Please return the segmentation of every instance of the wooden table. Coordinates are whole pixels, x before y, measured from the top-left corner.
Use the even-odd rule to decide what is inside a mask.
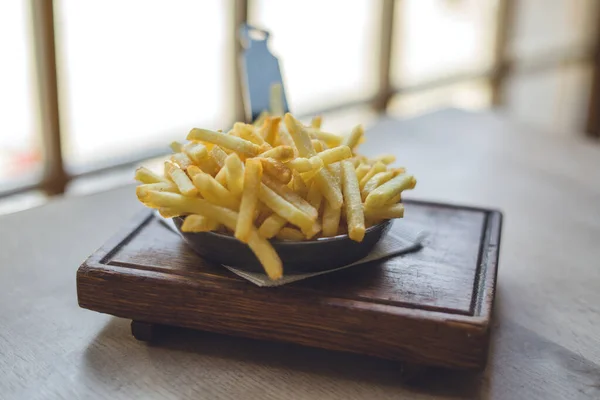
[[[420,184],[410,197],[496,207],[505,212],[492,343],[487,371],[482,374],[439,370],[408,371],[397,363],[353,355],[176,329],[160,344],[148,346],[131,337],[128,321],[79,309],[76,301],[75,274],[80,263],[140,209],[130,186],[87,197],[65,198],[36,209],[0,217],[0,399],[104,398],[109,399],[153,398],[296,399],[389,399],[476,398],[509,399],[600,398],[600,177],[600,144],[582,139],[568,139],[514,124],[493,113],[474,114],[449,110],[402,122],[385,118],[371,128],[363,153],[395,152],[418,178]]]

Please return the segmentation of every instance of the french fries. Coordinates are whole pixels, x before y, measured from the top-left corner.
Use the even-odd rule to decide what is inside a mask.
[[[310,240],[316,237],[330,237],[347,234],[352,241],[363,241],[367,227],[392,218],[403,218],[405,211],[402,202],[402,191],[415,188],[416,180],[403,169],[389,167],[396,160],[393,155],[386,154],[371,158],[358,154],[355,149],[364,141],[364,128],[358,124],[346,137],[322,129],[322,117],[314,117],[309,127],[305,126],[290,114],[285,114],[280,88],[274,88],[270,112],[264,112],[251,124],[236,122],[230,131],[193,128],[187,135],[187,142],[173,142],[170,146],[173,152],[164,164],[164,174],[160,175],[144,167],[138,168],[134,178],[141,183],[136,187],[136,196],[145,206],[156,209],[164,218],[183,217],[181,231],[186,233],[217,232],[233,234],[235,238],[248,245],[262,265],[270,279],[279,279],[283,274],[283,264],[269,240],[296,241]]]
[[[349,161],[342,161],[342,183],[344,199],[346,206],[346,217],[349,237],[353,240],[360,242],[364,238],[365,230],[365,225],[363,209],[359,185],[354,167]]]
[[[259,159],[250,159],[246,161],[246,168],[244,174],[244,184],[242,197],[240,206],[239,217],[237,221],[235,232],[235,237],[242,242],[247,243],[249,239],[250,234],[258,201],[258,194],[263,171],[262,165]]]

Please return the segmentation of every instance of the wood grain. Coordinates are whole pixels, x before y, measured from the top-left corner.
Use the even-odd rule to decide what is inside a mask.
[[[534,129],[505,119],[500,112],[469,113],[455,110],[446,110],[403,122],[384,117],[369,129],[361,151],[370,155],[394,152],[400,162],[420,179],[412,197],[498,208],[504,212],[501,254],[488,365],[483,373],[429,369],[410,375],[403,364],[382,359],[270,341],[262,341],[174,328],[156,345],[147,345],[131,337],[130,321],[82,309],[77,305],[75,272],[81,263],[141,209],[132,185],[86,197],[66,197],[39,208],[0,217],[0,396],[1,400],[90,399],[295,399],[353,400],[368,399],[529,399],[600,399],[600,279],[598,239],[600,232],[600,146],[597,142]]]
[[[430,230],[431,236],[423,251],[381,262],[373,262],[368,265],[278,288],[258,288],[224,269],[206,262],[191,251],[179,237],[153,217],[152,212],[144,212],[127,228],[89,258],[80,268],[77,275],[78,300],[81,307],[135,320],[287,342],[431,365],[465,368],[483,367],[486,355],[497,262],[501,215],[495,211],[454,207],[431,203],[411,202],[405,206],[415,230]],[[145,340],[151,333],[149,328],[136,327],[133,334]],[[484,291],[486,283],[491,290]]]

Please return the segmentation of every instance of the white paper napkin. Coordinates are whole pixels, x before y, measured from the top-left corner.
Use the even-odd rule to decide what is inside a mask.
[[[365,263],[385,258],[397,256],[419,250],[424,243],[428,233],[415,226],[405,219],[399,219],[394,221],[390,230],[371,252],[371,253],[364,258],[354,263],[334,269],[320,272],[301,274],[286,274],[280,279],[276,281],[272,281],[263,273],[248,272],[234,267],[224,265],[223,266],[235,274],[261,287],[274,287],[283,285],[313,277],[334,272]],[[155,217],[161,221],[167,227],[176,233],[180,235],[172,220],[163,218],[156,212]]]

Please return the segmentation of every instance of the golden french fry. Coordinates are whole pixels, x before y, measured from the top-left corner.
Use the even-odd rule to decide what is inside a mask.
[[[304,126],[295,118],[289,113],[286,113],[284,117],[285,126],[286,126],[292,138],[300,156],[308,158],[316,154],[314,149],[308,132]]]
[[[216,230],[220,224],[216,220],[197,214],[187,215],[181,227],[182,232],[206,232]]]
[[[385,206],[393,205],[398,203],[401,202],[401,193],[400,193],[393,197],[385,203]]]
[[[312,118],[311,123],[311,127],[316,129],[320,129],[322,124],[322,116],[316,116]]]
[[[290,180],[292,176],[291,170],[285,165],[281,162],[272,158],[262,158],[261,156],[260,160],[262,164],[264,172],[274,178],[283,183],[287,184]]]
[[[351,161],[355,168],[356,169],[361,163],[360,159],[356,157],[352,157],[349,161]]]
[[[359,181],[371,170],[371,166],[367,164],[360,164],[356,169],[356,174],[357,178]]]
[[[315,172],[319,170],[323,167],[324,163],[320,157],[311,157],[310,159],[304,158],[296,158],[287,162],[286,165],[291,168],[301,173],[311,172],[311,171]]]
[[[300,175],[296,170],[292,170],[292,187],[294,191],[304,198],[306,198],[308,192],[308,188],[306,184]]]
[[[272,158],[278,160],[282,162],[286,162],[292,160],[294,156],[293,149],[289,146],[282,145],[273,148],[264,152],[260,154],[260,157],[267,158]]]
[[[320,231],[320,225],[316,222],[308,215],[296,207],[265,185],[264,184],[260,186],[259,195],[259,199],[266,205],[276,213],[284,218],[294,225],[298,226],[307,237],[311,237]]]
[[[321,152],[325,149],[323,149],[323,145],[321,141],[317,139],[312,139],[311,141],[313,148],[316,152]]]
[[[159,214],[164,218],[168,219],[176,217],[183,215],[183,213],[179,210],[175,208],[165,207],[159,207],[158,210]]]
[[[190,159],[196,163],[199,163],[207,157],[208,157],[208,150],[204,144],[194,142],[190,142],[182,147],[184,152]]]
[[[217,206],[204,199],[194,198],[189,198],[175,193],[150,191],[148,195],[149,201],[162,207],[168,207],[178,209],[185,213],[198,214],[215,220],[233,231],[237,225],[238,213],[223,207]],[[260,236],[253,226],[251,230],[248,244],[251,249],[258,258],[270,279],[276,280],[281,278],[283,271],[281,260],[273,248],[268,241]]]
[[[187,140],[207,142],[215,144],[243,154],[252,157],[260,154],[261,147],[244,139],[238,138],[238,137],[204,129],[195,128],[190,131],[187,137]]]
[[[341,208],[343,201],[342,193],[335,180],[330,172],[327,168],[321,168],[314,178],[314,182],[318,185],[319,189],[322,194],[327,200],[333,208]]]
[[[369,208],[375,208],[382,207],[395,196],[399,194],[404,190],[411,189],[416,186],[416,180],[412,175],[402,174],[393,178],[372,191],[365,200],[365,206]]]
[[[351,132],[348,136],[344,138],[343,144],[347,146],[353,151],[354,151],[355,147],[359,144],[364,134],[364,129],[362,125],[358,125],[353,128]]]
[[[196,175],[203,172],[200,167],[199,167],[195,165],[191,165],[191,166],[187,168],[186,172],[190,178],[191,179]]]
[[[293,228],[285,227],[280,230],[276,236],[276,238],[280,240],[291,241],[301,241],[305,239],[305,237],[303,233],[297,229]]]
[[[142,183],[148,184],[164,182],[168,182],[168,180],[160,175],[156,174],[147,168],[145,167],[138,167],[135,172],[135,179]]]
[[[239,208],[240,203],[237,197],[233,196],[231,192],[220,184],[216,179],[205,173],[201,173],[194,176],[193,183],[197,188],[202,196],[211,203],[237,211]]]
[[[215,161],[217,165],[222,169],[225,164],[225,159],[227,158],[228,154],[224,152],[222,148],[221,148],[217,145],[216,145],[211,149],[210,153],[210,157]]]
[[[171,156],[170,160],[179,166],[179,167],[185,171],[189,166],[193,165],[193,163],[191,159],[184,153],[176,153]]]
[[[312,182],[307,194],[307,200],[312,207],[318,210],[319,210],[323,199],[322,193],[320,191],[316,182]]]
[[[244,173],[244,180],[242,197],[240,205],[240,210],[235,232],[235,237],[244,243],[248,242],[258,202],[258,194],[261,183],[263,169],[260,160],[256,159],[250,159],[246,161],[246,167]]]
[[[214,177],[216,181],[224,187],[227,188],[227,170],[224,166],[223,168],[221,168],[215,177]]]
[[[361,190],[361,196],[364,201],[370,192],[371,192],[382,184],[388,181],[397,175],[395,171],[386,171],[377,173],[369,179]]]
[[[323,163],[327,165],[341,161],[345,159],[352,157],[352,153],[349,147],[345,146],[339,146],[337,147],[331,148],[318,153],[317,156],[322,159]]]
[[[359,181],[359,186],[361,190],[363,189],[366,184],[375,174],[386,171],[386,165],[379,161],[378,160],[371,168]]]
[[[323,207],[322,226],[322,235],[325,237],[329,237],[336,236],[338,233],[342,211],[344,207],[336,208],[332,207],[329,202],[325,202]],[[328,167],[337,185],[341,190],[342,181],[341,162],[331,163]]]
[[[376,162],[379,161],[387,165],[391,164],[396,161],[396,157],[394,155],[390,154],[384,154],[379,156],[377,156],[372,160]]]
[[[187,174],[180,168],[174,164],[166,160],[165,165],[165,170],[174,183],[176,184],[180,192],[184,195],[190,197],[194,197],[198,195],[198,190],[193,184]]]
[[[384,219],[403,218],[404,214],[404,206],[401,204],[395,204],[393,205],[387,206],[380,208],[373,208],[365,207],[364,211],[365,217],[373,220],[380,219],[378,220]]]
[[[233,127],[234,134],[242,138],[258,145],[262,145],[265,141],[263,137],[258,133],[256,131],[253,125],[236,122]]]
[[[289,202],[300,210],[308,215],[311,219],[316,220],[318,216],[318,210],[314,208],[311,204],[302,198],[299,194],[295,192],[286,185],[278,181],[267,175],[263,175],[262,180],[263,183],[280,196]]]
[[[177,141],[173,141],[170,145],[170,147],[174,153],[177,153],[182,152],[183,145],[179,142]]]
[[[160,182],[156,183],[148,184],[143,184],[136,187],[136,194],[138,198],[142,198],[146,196],[148,191],[152,190],[157,191],[161,191],[178,192],[179,190],[175,184],[171,182]]]
[[[287,224],[287,220],[277,214],[272,214],[261,224],[258,231],[261,236],[269,239],[275,237],[278,232]]]
[[[225,163],[227,182],[227,187],[233,194],[237,196],[241,196],[244,186],[244,164],[236,153],[232,153],[226,158]]]
[[[318,129],[312,128],[306,128],[312,138],[318,139],[324,142],[329,147],[336,147],[342,145],[343,137],[339,135],[327,132],[322,131]]]
[[[219,172],[220,168],[219,166],[213,158],[209,156],[206,157],[198,162],[198,166],[203,172],[207,173],[213,177]],[[193,166],[188,167],[189,168]]]
[[[272,117],[274,118],[268,117],[270,118],[265,119],[260,131],[262,136],[266,142],[273,146],[274,146],[277,139],[281,120],[281,117]],[[293,150],[292,155],[290,158],[293,157]]]
[[[360,191],[355,169],[351,162],[347,161],[342,161],[342,185],[346,210],[346,217],[349,235],[350,239],[359,242],[363,240],[365,232],[365,223],[362,203]]]
[[[286,124],[280,124],[278,135],[278,137],[279,145],[283,145],[291,147],[294,153],[294,157],[298,155],[298,151],[292,137],[288,131],[285,125]]]

